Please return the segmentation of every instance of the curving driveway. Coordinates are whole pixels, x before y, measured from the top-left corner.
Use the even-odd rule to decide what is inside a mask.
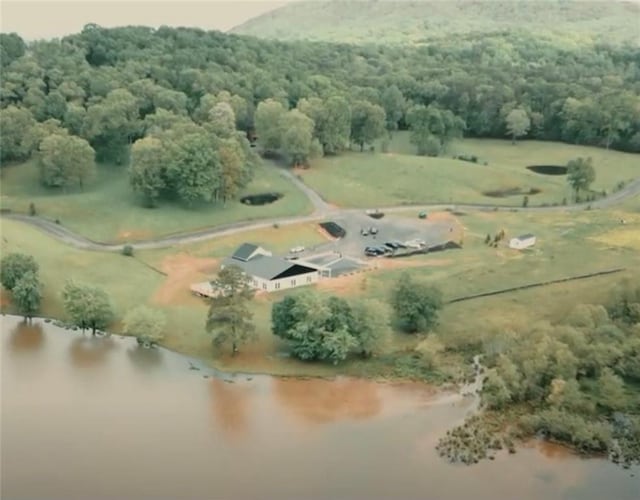
[[[344,209],[332,207],[324,199],[289,170],[281,169],[281,174],[286,177],[306,195],[314,206],[314,212],[310,215],[268,219],[258,222],[240,222],[184,233],[160,237],[130,244],[136,249],[155,249],[203,241],[252,230],[269,227],[277,224],[281,226],[347,216],[363,215],[364,209]],[[411,210],[426,210],[443,209],[475,211],[514,211],[543,212],[584,210],[590,205],[593,209],[606,208],[622,201],[640,194],[640,177],[628,184],[622,189],[594,202],[561,206],[531,206],[526,208],[515,206],[499,206],[484,204],[444,204],[438,203],[384,207],[375,207],[383,212],[390,213]],[[19,214],[1,214],[6,219],[17,220],[35,227],[62,242],[79,249],[120,252],[124,244],[105,243],[93,241],[73,232],[65,227],[43,218]]]

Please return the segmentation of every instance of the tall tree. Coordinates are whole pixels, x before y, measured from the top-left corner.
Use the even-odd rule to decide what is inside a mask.
[[[438,316],[439,311],[443,305],[441,292],[436,288],[423,283],[414,281],[408,273],[404,273],[401,277],[392,291],[391,302],[394,312],[396,321],[403,330],[409,333],[422,332],[431,328],[437,324]]]
[[[0,282],[5,289],[12,291],[22,276],[31,273],[37,276],[39,267],[34,258],[30,255],[19,253],[9,253],[2,257],[0,264]]]
[[[464,121],[455,115],[449,110],[444,110],[434,105],[425,106],[423,105],[416,105],[409,109],[407,113],[407,121],[411,130],[411,141],[417,148],[419,155],[438,156],[447,146],[453,139],[461,137],[465,126]]]
[[[357,101],[352,105],[351,120],[351,140],[360,146],[360,151],[364,151],[364,145],[373,143],[377,139],[383,135],[386,116],[383,108],[367,101]]]
[[[253,315],[249,306],[255,291],[251,288],[249,279],[239,267],[231,265],[221,270],[218,276],[211,284],[213,289],[217,291],[218,295],[211,299],[206,325],[207,331],[213,334],[213,342],[217,347],[227,343],[231,344],[232,354],[236,356],[240,345],[256,338],[255,327],[252,321]]]
[[[83,132],[83,136],[88,139],[97,150],[107,157],[115,157],[116,161],[120,163],[124,161],[123,155],[124,147],[132,143],[139,135],[141,131],[141,123],[139,116],[138,100],[125,88],[119,88],[109,92],[102,101],[88,107]]]
[[[83,330],[91,329],[94,336],[98,329],[106,329],[113,320],[114,316],[113,308],[110,299],[105,291],[97,287],[68,281],[65,285],[62,293],[62,297],[65,309],[73,324]]]
[[[193,131],[168,141],[167,177],[171,187],[180,199],[189,205],[199,202],[209,202],[213,200],[220,187],[220,161],[216,147],[208,134],[204,131],[198,132]]]
[[[10,106],[4,109],[0,109],[0,159],[3,163],[7,161],[18,160],[25,160],[31,155],[34,145],[29,139],[31,129],[37,124],[32,114],[29,110],[24,109],[14,106]]]
[[[217,150],[220,166],[220,178],[218,183],[219,188],[216,194],[216,198],[221,199],[225,202],[236,197],[240,191],[250,180],[252,176],[252,169],[246,150],[242,146],[242,142],[247,140],[237,135],[227,139],[221,139],[217,141]]]
[[[39,310],[42,297],[40,283],[36,273],[29,271],[23,275],[17,282],[12,292],[12,297],[18,311],[26,319],[30,320]]]
[[[286,113],[281,120],[282,137],[280,141],[282,152],[291,166],[307,166],[310,158],[314,152],[313,132],[314,124],[310,118],[296,109]]]
[[[281,103],[273,99],[268,99],[259,103],[256,109],[255,118],[255,127],[259,142],[264,151],[270,152],[274,152],[280,149],[283,134],[282,131],[282,122],[287,111]]]
[[[567,181],[574,191],[577,199],[580,191],[589,189],[590,185],[595,181],[596,175],[591,156],[586,158],[580,157],[567,162]]]
[[[506,128],[508,133],[512,138],[512,143],[515,144],[517,138],[525,135],[529,130],[531,124],[530,119],[526,111],[521,108],[517,108],[510,111],[505,118]]]
[[[383,305],[375,301],[359,301],[351,304],[351,309],[353,316],[353,332],[358,342],[358,346],[362,357],[367,358],[382,351],[388,339],[387,335],[389,330],[389,322],[383,311]]]
[[[25,55],[26,45],[22,38],[16,33],[0,33],[0,64],[4,67],[9,66],[14,61]]]
[[[226,102],[219,102],[211,108],[209,115],[209,120],[207,123],[207,129],[219,137],[224,138],[229,138],[235,135],[236,127],[236,120],[232,106]]]
[[[163,190],[167,187],[166,182],[166,165],[168,156],[161,140],[155,137],[146,137],[135,142],[132,147],[131,152],[131,163],[129,168],[130,176],[130,182],[133,190],[143,196],[148,206],[153,207]]]
[[[407,105],[404,96],[397,86],[394,84],[385,89],[382,93],[381,98],[381,103],[385,111],[386,117],[385,126],[388,132],[391,133],[397,130],[399,122],[403,117]]]
[[[86,140],[78,137],[59,134],[55,134],[47,137],[41,141],[39,155],[40,177],[43,184],[49,187],[67,187],[75,183],[83,188],[85,183],[95,172],[95,152]]]

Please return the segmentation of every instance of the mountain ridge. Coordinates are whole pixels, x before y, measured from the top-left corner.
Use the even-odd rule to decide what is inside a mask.
[[[618,1],[540,0],[533,2],[522,0],[455,0],[447,1],[331,0],[315,1],[304,0],[291,3],[253,18],[233,28],[228,32],[272,39],[326,41],[354,43],[420,43],[454,34],[508,31],[532,31],[563,38],[577,40],[587,39],[607,42],[640,44],[640,6],[638,2]]]

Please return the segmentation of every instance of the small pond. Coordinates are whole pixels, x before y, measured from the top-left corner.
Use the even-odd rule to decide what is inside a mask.
[[[545,175],[554,175],[558,176],[567,174],[567,167],[558,165],[533,165],[525,167],[535,173]]]
[[[260,193],[262,194],[248,195],[243,197],[239,200],[244,204],[249,205],[263,205],[272,203],[278,200],[284,196],[280,193]]]

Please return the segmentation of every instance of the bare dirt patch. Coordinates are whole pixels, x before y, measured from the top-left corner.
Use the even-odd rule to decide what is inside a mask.
[[[192,295],[189,288],[191,284],[204,281],[211,278],[217,271],[219,267],[219,260],[210,258],[198,258],[185,253],[181,253],[168,256],[161,262],[160,269],[167,274],[166,279],[156,291],[151,301],[159,305],[174,305],[187,304],[200,300]]]
[[[140,230],[121,230],[117,235],[117,240],[122,242],[133,241],[138,241],[151,238],[153,235],[150,231]]]

